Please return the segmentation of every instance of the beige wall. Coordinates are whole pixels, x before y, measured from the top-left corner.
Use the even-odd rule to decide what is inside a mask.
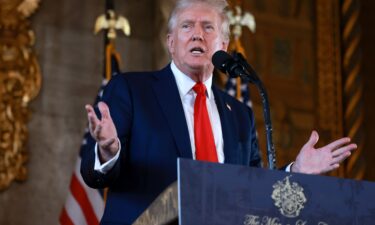
[[[13,183],[8,190],[0,193],[0,225],[23,225],[58,224],[58,217],[67,195],[71,174],[77,158],[79,148],[86,123],[84,104],[93,102],[101,82],[103,46],[103,35],[93,36],[93,28],[96,17],[104,12],[104,0],[42,0],[40,7],[32,18],[33,27],[36,34],[36,50],[41,68],[43,82],[40,94],[31,105],[33,113],[29,126],[30,133],[28,147],[30,157],[27,166],[29,173],[28,179],[22,183]],[[117,48],[122,56],[122,71],[139,70],[152,70],[160,62],[159,57],[155,58],[154,46],[160,45],[160,41],[156,40],[155,36],[165,36],[154,25],[156,21],[165,23],[155,0],[128,0],[126,1],[115,1],[117,12],[122,14],[128,18],[132,27],[132,36],[126,39],[122,34],[117,43]],[[162,46],[156,50],[161,53],[164,63],[169,59]]]

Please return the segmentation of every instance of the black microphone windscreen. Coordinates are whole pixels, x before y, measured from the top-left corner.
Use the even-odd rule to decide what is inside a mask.
[[[215,52],[212,57],[212,62],[215,68],[216,68],[225,73],[226,69],[225,70],[225,65],[228,61],[232,59],[232,56],[231,56],[226,52],[222,50],[218,50],[220,51]]]

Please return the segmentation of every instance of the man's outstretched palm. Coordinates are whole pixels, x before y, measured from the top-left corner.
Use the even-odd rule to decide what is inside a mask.
[[[352,143],[350,145],[350,138],[341,138],[327,145],[320,148],[314,148],[319,139],[319,134],[315,131],[313,131],[308,141],[302,148],[296,159],[295,163],[292,166],[292,172],[297,172],[309,174],[318,174],[325,173],[338,168],[339,167],[339,163],[351,155],[351,151],[357,148],[357,145]]]

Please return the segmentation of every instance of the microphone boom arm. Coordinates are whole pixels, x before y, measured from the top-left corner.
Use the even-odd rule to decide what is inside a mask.
[[[247,83],[254,83],[259,91],[262,101],[263,107],[263,111],[266,133],[266,143],[267,149],[268,165],[269,169],[274,170],[276,169],[276,155],[272,137],[272,126],[270,112],[268,96],[263,84],[259,78],[255,70],[251,67],[240,53],[234,53],[234,59],[239,62],[239,64],[245,68],[236,76],[240,76],[241,79]]]

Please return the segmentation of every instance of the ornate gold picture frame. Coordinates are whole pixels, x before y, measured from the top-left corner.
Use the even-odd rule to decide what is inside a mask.
[[[39,92],[41,85],[41,76],[38,62],[33,49],[35,38],[34,34],[31,28],[30,22],[27,18],[34,12],[38,5],[39,0],[6,0],[0,2],[0,125],[0,191],[6,189],[15,180],[21,181],[26,179],[27,175],[26,162],[28,158],[28,154],[26,147],[28,136],[27,122],[29,121],[31,114],[29,107],[29,102],[36,97]]]

